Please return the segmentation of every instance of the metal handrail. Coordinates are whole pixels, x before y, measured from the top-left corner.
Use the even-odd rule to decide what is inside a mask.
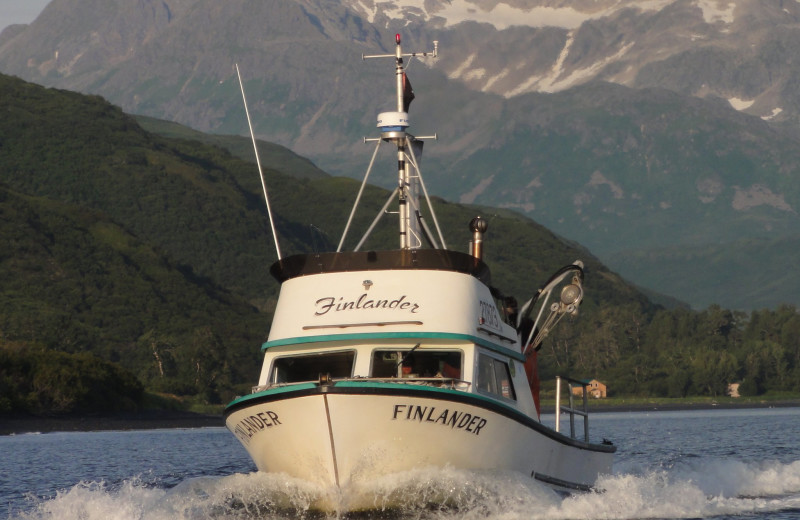
[[[449,377],[357,377],[334,378],[330,381],[337,382],[375,382],[400,383],[443,387],[460,390],[467,390],[473,383],[462,379]],[[315,383],[319,381],[310,379],[309,381],[295,381],[288,383],[269,383],[265,385],[259,385],[251,387],[251,393],[256,393],[274,388],[290,386],[305,383]]]
[[[560,417],[562,411],[569,414],[570,418],[570,437],[576,439],[575,428],[575,414],[584,417],[584,438],[585,442],[589,443],[588,395],[587,391],[588,383],[566,377],[556,376],[556,391],[555,414],[556,418],[555,425],[555,431],[560,432]],[[583,391],[583,409],[579,410],[575,408],[572,389],[573,385],[582,387]],[[569,407],[560,405],[561,399],[561,383],[562,379],[567,381],[569,389]]]

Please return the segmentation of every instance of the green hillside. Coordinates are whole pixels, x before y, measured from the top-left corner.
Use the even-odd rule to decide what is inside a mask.
[[[0,109],[12,116],[0,120],[0,180],[3,218],[2,287],[0,294],[0,328],[3,340],[68,353],[86,352],[121,365],[152,390],[199,397],[209,402],[221,402],[255,382],[258,370],[258,346],[266,334],[278,285],[267,274],[275,257],[256,167],[215,145],[203,144],[193,132],[173,127],[171,131],[194,139],[168,138],[145,132],[136,121],[101,99],[37,86],[0,75]],[[645,309],[648,301],[610,273],[588,254],[517,214],[438,202],[439,218],[451,244],[467,246],[469,220],[480,212],[490,220],[488,260],[496,264],[495,283],[501,287],[517,287],[519,299],[528,297],[553,269],[582,256],[594,274],[590,307],[602,299],[634,300]],[[356,180],[299,174],[294,166],[310,164],[275,151],[265,154],[267,176],[283,254],[331,249],[336,243],[358,188]],[[355,244],[389,193],[369,186],[348,243]],[[385,221],[374,233],[368,248],[395,247],[395,223]],[[292,175],[282,175],[273,166],[287,167]],[[163,131],[170,125],[150,121]]]
[[[246,137],[235,135],[226,135],[208,134],[194,130],[180,124],[144,116],[135,116],[136,121],[147,131],[166,137],[190,140],[194,140],[224,148],[237,157],[249,161],[255,161],[252,140]],[[262,162],[284,173],[295,177],[312,179],[329,176],[325,172],[318,168],[309,160],[296,154],[287,148],[273,143],[258,140],[259,156]]]
[[[196,140],[170,139],[145,132],[132,118],[98,98],[38,87],[12,78],[0,77],[3,96],[0,106],[15,115],[0,122],[4,153],[0,157],[0,182],[21,193],[63,201],[101,212],[142,240],[160,249],[177,264],[191,266],[194,271],[265,309],[276,287],[265,271],[276,258],[267,222],[260,181],[253,162],[241,160],[221,148],[207,146]],[[283,254],[328,249],[337,243],[358,188],[358,182],[343,178],[296,179],[264,165]],[[490,210],[490,246],[487,257],[516,258],[528,268],[502,263],[495,270],[497,283],[518,286],[524,292],[532,292],[548,272],[581,255],[593,271],[607,271],[585,251],[571,245],[538,225],[513,213]],[[468,221],[482,210],[462,205],[449,204],[437,199],[439,216],[449,242],[464,250],[469,239]],[[358,213],[349,240],[355,244],[389,194],[383,189],[367,188],[363,210]],[[395,224],[385,218],[366,247],[379,248],[396,247]],[[610,294],[621,291],[634,296],[634,292],[617,278],[599,277],[597,291]],[[636,296],[642,304],[647,299]]]
[[[191,140],[147,133],[135,120],[101,99],[41,87],[0,75],[0,109],[10,117],[0,118],[0,237],[4,246],[0,254],[0,353],[12,360],[0,366],[0,391],[27,392],[34,397],[0,402],[0,410],[40,409],[55,398],[38,395],[54,389],[26,387],[19,382],[58,353],[90,381],[107,381],[108,366],[120,366],[148,391],[183,395],[204,403],[220,403],[247,390],[258,378],[260,343],[266,336],[278,287],[267,272],[276,257],[255,165],[188,131]],[[580,317],[551,336],[541,357],[543,377],[564,374],[605,379],[612,393],[674,395],[696,394],[719,395],[731,380],[750,380],[753,392],[800,389],[800,318],[793,308],[762,312],[755,321],[716,307],[700,313],[659,310],[640,292],[605,267],[585,249],[508,210],[453,204],[436,198],[437,213],[450,248],[464,250],[469,239],[468,221],[479,213],[489,220],[485,259],[492,266],[494,286],[520,300],[527,299],[556,268],[580,258],[586,263],[587,295]],[[293,168],[304,161],[269,159],[265,171],[283,254],[330,250],[336,245],[360,184],[352,179],[298,174]],[[389,195],[384,189],[368,187],[345,246],[354,246]],[[373,249],[396,248],[396,222],[384,219],[365,246]],[[72,410],[92,406],[85,394],[72,397]]]
[[[151,389],[176,394],[201,394],[212,400],[219,400],[222,394],[230,395],[236,384],[253,378],[257,351],[251,347],[263,337],[267,321],[256,309],[235,295],[194,274],[189,266],[176,266],[162,254],[98,212],[44,198],[22,195],[0,185],[0,240],[4,245],[0,258],[0,329],[5,339],[27,342],[32,348],[54,349],[69,354],[88,352],[100,358],[118,363]]]

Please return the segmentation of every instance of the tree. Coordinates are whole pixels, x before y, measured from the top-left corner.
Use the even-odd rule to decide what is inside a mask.
[[[736,380],[738,369],[737,361],[733,355],[725,351],[704,350],[695,356],[692,363],[692,382],[693,390],[698,394],[702,395],[719,396],[727,394],[728,385]]]

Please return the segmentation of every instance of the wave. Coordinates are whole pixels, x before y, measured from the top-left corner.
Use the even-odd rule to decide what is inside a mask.
[[[607,476],[600,479],[597,486],[604,491],[563,497],[543,485],[520,474],[504,472],[480,472],[451,469],[421,469],[387,476],[342,489],[327,489],[283,475],[256,473],[187,479],[168,489],[137,477],[115,484],[100,482],[83,482],[47,498],[28,497],[29,509],[11,514],[10,518],[29,520],[47,519],[82,520],[240,519],[257,518],[273,520],[296,518],[321,519],[373,518],[434,520],[473,519],[518,520],[682,518],[702,518],[747,515],[772,515],[783,512],[800,512],[800,461],[747,463],[730,460],[697,459],[679,461],[670,467]],[[321,512],[332,507],[333,513]]]

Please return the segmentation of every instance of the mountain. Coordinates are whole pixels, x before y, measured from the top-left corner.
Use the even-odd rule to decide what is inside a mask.
[[[796,182],[800,152],[795,126],[799,107],[795,76],[800,3],[781,0],[532,0],[526,2],[407,0],[401,2],[286,0],[211,2],[207,0],[130,0],[110,4],[95,0],[53,0],[33,24],[0,34],[0,70],[42,84],[102,95],[128,112],[175,121],[203,131],[244,135],[247,127],[233,64],[241,65],[257,135],[311,159],[320,169],[336,175],[362,176],[363,137],[375,124],[375,114],[392,107],[392,62],[359,59],[363,53],[390,52],[395,31],[403,34],[405,50],[431,50],[433,40],[439,40],[439,59],[409,59],[408,72],[418,96],[411,107],[412,131],[420,135],[438,134],[439,141],[427,144],[424,159],[428,187],[436,194],[458,201],[513,209],[588,247],[616,270],[640,285],[656,289],[657,275],[644,275],[656,265],[645,262],[667,248],[687,253],[711,243],[735,256],[742,240],[765,240],[794,248],[800,198]],[[764,300],[762,279],[774,277],[779,263],[764,255],[757,272],[733,269],[731,278],[712,278],[684,263],[678,275],[688,283],[668,286],[671,295],[702,307],[709,299],[694,294],[718,296],[717,304],[741,308],[799,302],[796,291],[775,291]],[[396,180],[386,176],[373,182],[389,188]]]
[[[264,60],[271,66],[261,71],[273,79],[289,69],[314,63],[345,49],[348,43],[375,49],[390,44],[385,35],[402,32],[412,46],[427,46],[436,38],[444,50],[436,68],[475,91],[490,92],[509,98],[529,92],[557,92],[597,79],[637,88],[658,86],[692,96],[723,98],[740,111],[775,121],[798,121],[799,92],[792,87],[798,66],[792,58],[797,52],[800,8],[795,0],[515,0],[500,2],[488,0],[408,0],[383,2],[347,0],[335,4],[313,0],[232,1],[220,6],[208,1],[168,0],[136,0],[108,6],[98,1],[54,0],[26,32],[15,26],[3,38],[2,62],[6,71],[75,88],[101,88],[132,66],[148,64],[157,68],[146,76],[172,77],[194,68],[193,82],[228,76],[232,59]],[[330,42],[333,52],[325,52],[319,42]],[[179,63],[188,51],[195,59]],[[312,49],[322,56],[302,55]],[[167,75],[170,66],[179,67]],[[102,64],[109,70],[97,71]]]
[[[348,0],[345,5],[375,26],[400,31],[412,26],[414,36],[428,41],[438,33],[442,47],[449,50],[440,63],[447,75],[478,91],[491,92],[509,98],[529,92],[559,92],[597,79],[636,88],[660,87],[691,96],[722,98],[736,109],[773,121],[798,122],[799,95],[793,84],[799,67],[793,58],[800,43],[797,31],[800,7],[795,0],[534,0],[501,2],[481,0],[377,2]]]
[[[664,293],[687,295],[689,300],[704,308],[718,301],[729,301],[732,308],[772,308],[776,301],[792,301],[800,289],[800,281],[787,266],[793,265],[800,246],[800,237],[796,235],[778,239],[742,239],[722,244],[710,244],[693,247],[650,249],[624,251],[613,258],[613,263],[637,280],[643,280],[649,288]],[[742,272],[751,273],[751,277],[743,281],[739,277]],[[652,295],[653,300],[672,306],[657,295]],[[707,282],[701,286],[695,283],[695,278],[701,278]],[[707,292],[707,286],[713,286],[717,288],[713,293]],[[742,289],[744,283],[752,284],[752,288]],[[696,277],[688,277],[684,273],[694,273]],[[765,266],[764,258],[769,258],[769,263]]]

